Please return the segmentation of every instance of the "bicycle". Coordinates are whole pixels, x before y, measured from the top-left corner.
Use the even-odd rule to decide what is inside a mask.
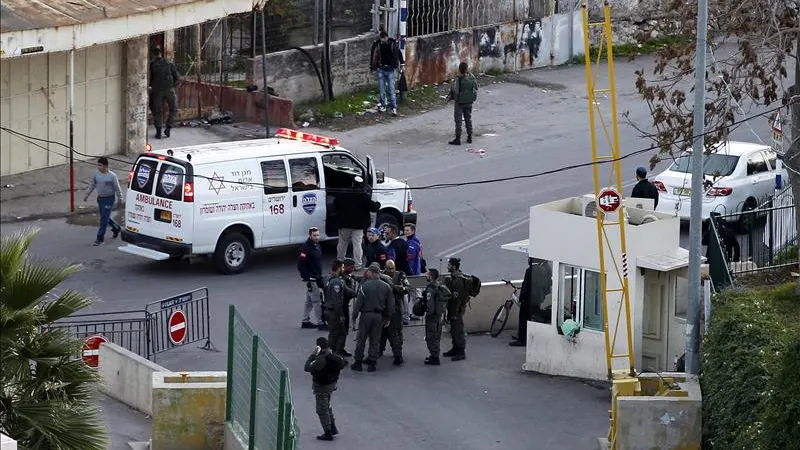
[[[519,308],[520,305],[518,293],[520,289],[512,284],[509,280],[505,280],[501,280],[507,285],[512,287],[513,291],[510,297],[498,309],[494,315],[491,324],[490,331],[490,335],[494,338],[500,335],[505,328],[512,307],[515,303]]]

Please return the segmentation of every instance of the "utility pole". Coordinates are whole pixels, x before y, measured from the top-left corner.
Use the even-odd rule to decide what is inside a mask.
[[[693,125],[691,197],[690,222],[689,291],[686,331],[686,345],[685,354],[686,372],[692,374],[699,374],[699,365],[700,305],[702,296],[701,283],[701,249],[703,181],[704,183],[703,168],[705,120],[705,75],[707,40],[707,0],[698,0],[697,36],[695,61],[694,112]]]
[[[266,62],[267,49],[265,25],[265,19],[266,1],[261,8],[261,32],[262,54],[262,67],[263,89],[264,115],[265,135],[266,139],[270,137],[269,115],[268,111],[269,105],[269,97],[267,77]]]

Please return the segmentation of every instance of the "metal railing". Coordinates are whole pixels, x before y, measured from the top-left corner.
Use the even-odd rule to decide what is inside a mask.
[[[72,335],[84,340],[94,336],[102,336],[110,342],[148,359],[151,357],[150,344],[149,320],[146,311],[140,310],[122,311],[106,313],[94,313],[73,315],[48,325],[46,329],[65,329]]]
[[[467,28],[494,24],[529,18],[538,19],[552,14],[555,4],[546,0],[408,0],[408,20],[407,37],[419,36]]]
[[[229,308],[228,343],[228,376],[226,421],[238,440],[250,450],[293,450],[299,448],[299,426],[294,412],[288,368],[279,360],[232,304]]]
[[[798,225],[796,221],[795,204],[789,187],[761,204],[758,208],[742,210],[736,213],[715,215],[710,222],[707,256],[715,286],[727,286],[733,283],[736,277],[755,273],[796,266],[800,263],[797,249],[798,243]]]

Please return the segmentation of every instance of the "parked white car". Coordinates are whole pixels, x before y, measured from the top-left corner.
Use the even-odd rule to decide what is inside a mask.
[[[768,145],[742,142],[728,141],[717,146],[711,154],[706,156],[703,161],[704,189],[702,212],[703,221],[708,219],[713,211],[723,215],[731,214],[729,220],[735,220],[742,216],[737,213],[755,209],[766,197],[774,192],[776,185],[776,176],[780,176],[783,184],[787,181],[787,173],[778,160],[777,155]],[[691,172],[692,154],[690,149],[676,159],[669,168],[652,179],[659,192],[658,211],[676,214],[682,220],[689,221],[691,205]]]

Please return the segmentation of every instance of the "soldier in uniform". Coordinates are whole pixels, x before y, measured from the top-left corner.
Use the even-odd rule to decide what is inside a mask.
[[[448,274],[444,280],[444,284],[450,291],[452,296],[447,306],[447,320],[450,325],[450,330],[452,341],[452,348],[442,355],[446,357],[450,357],[454,361],[465,360],[465,349],[466,343],[463,318],[466,311],[466,307],[468,302],[470,289],[473,281],[471,277],[464,274],[460,269],[460,258],[449,258],[448,263]]]
[[[403,333],[404,301],[407,290],[407,281],[404,273],[396,270],[394,262],[390,260],[386,262],[386,268],[381,277],[392,289],[394,301],[394,312],[390,320],[389,326],[384,329],[382,334],[379,354],[382,355],[385,351],[387,340],[391,347],[394,358],[393,364],[397,366],[401,365],[405,362],[402,355]]]
[[[355,360],[351,368],[356,371],[363,371],[362,366],[366,342],[369,338],[369,349],[366,363],[368,372],[376,372],[376,364],[378,357],[381,333],[383,328],[388,325],[394,309],[394,304],[391,287],[379,279],[380,269],[378,264],[372,263],[365,273],[365,280],[359,288],[352,315],[352,323],[355,324],[356,320],[361,317],[357,331],[357,344],[354,356]]]
[[[352,299],[356,298],[359,286],[363,279],[355,274],[355,267],[356,263],[353,258],[345,258],[343,261],[343,266],[342,279],[347,287],[354,293],[351,297],[345,297],[344,303],[345,319],[346,328],[349,332],[350,322],[350,306]],[[343,348],[342,349],[341,355],[345,357],[354,356]]]
[[[341,369],[346,366],[346,361],[342,357],[331,351],[328,341],[323,336],[316,339],[317,346],[307,359],[303,369],[312,375],[313,382],[312,389],[315,396],[317,413],[323,428],[324,433],[316,438],[325,441],[332,441],[339,432],[336,426],[335,420],[331,406],[331,396],[336,389]]]
[[[165,101],[167,102],[169,110],[168,120],[164,132],[164,137],[170,137],[171,128],[173,128],[177,113],[177,98],[175,90],[176,85],[179,80],[179,75],[174,64],[170,61],[163,59],[161,49],[157,47],[154,50],[154,58],[149,67],[150,77],[151,101],[151,110],[156,130],[155,139],[162,139],[163,115],[162,109]]]
[[[328,341],[333,352],[343,356],[344,349],[348,332],[348,322],[346,317],[345,300],[355,297],[356,292],[348,287],[344,282],[342,278],[343,264],[341,260],[334,260],[332,267],[332,271],[326,280],[324,309],[329,331]]]
[[[435,269],[429,269],[427,273],[427,279],[428,283],[423,294],[426,306],[425,319],[425,337],[430,356],[423,361],[427,365],[440,365],[440,343],[442,328],[442,317],[445,311],[447,304],[452,296],[448,288],[439,282],[439,272]]]

